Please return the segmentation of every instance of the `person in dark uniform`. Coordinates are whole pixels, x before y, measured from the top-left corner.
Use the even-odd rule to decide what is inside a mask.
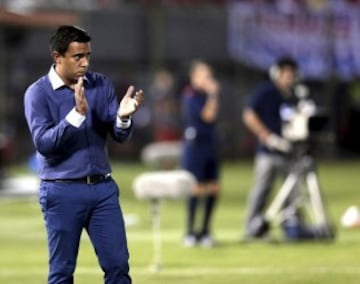
[[[182,112],[184,124],[182,167],[192,173],[195,177],[197,181],[197,185],[188,200],[187,205],[187,229],[183,244],[188,247],[194,246],[198,243],[205,247],[211,247],[214,243],[211,233],[210,228],[211,221],[216,202],[220,191],[219,178],[219,165],[216,123],[218,115],[218,106],[219,84],[213,75],[212,69],[205,61],[194,61],[191,65],[189,74],[190,80],[190,85],[185,88],[182,98]],[[204,213],[200,230],[195,230],[195,223],[196,215],[201,196],[204,196]]]
[[[70,284],[74,282],[73,278],[82,230],[86,229],[96,252],[100,266],[104,272],[104,282],[108,284],[126,284],[131,283],[128,260],[129,256],[123,218],[119,203],[119,190],[111,175],[111,169],[106,148],[106,139],[109,134],[119,143],[128,140],[132,129],[131,115],[136,111],[143,101],[142,91],[134,92],[134,87],[130,86],[119,105],[111,82],[104,75],[88,71],[91,52],[90,43],[91,37],[83,30],[74,26],[60,26],[50,40],[50,50],[54,62],[48,74],[42,77],[27,88],[24,98],[25,115],[37,153],[39,164],[40,185],[39,200],[44,217],[48,238],[49,262],[48,284]]]
[[[297,64],[292,58],[284,57],[278,60],[270,69],[270,81],[266,81],[255,89],[246,108],[243,113],[243,121],[250,131],[256,136],[258,141],[255,159],[255,164],[254,185],[249,195],[245,231],[245,239],[259,238],[265,236],[258,236],[256,231],[257,225],[257,217],[262,216],[264,208],[269,196],[276,177],[280,175],[285,176],[288,172],[290,168],[290,161],[286,156],[291,150],[291,143],[282,136],[282,121],[281,114],[284,109],[292,98],[292,91],[297,75]]]

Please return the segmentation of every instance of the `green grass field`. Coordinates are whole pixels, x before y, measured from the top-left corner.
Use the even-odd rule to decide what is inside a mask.
[[[131,185],[134,177],[147,169],[134,163],[113,163],[114,175],[121,188],[121,201],[124,214],[137,222],[127,227],[128,239],[131,258],[131,273],[135,284],[171,283],[176,284],[235,284],[244,283],[251,284],[274,283],[278,284],[297,283],[360,283],[360,229],[354,230],[338,228],[338,235],[335,242],[299,243],[295,244],[283,242],[277,244],[261,243],[240,243],[243,229],[244,212],[247,193],[252,181],[252,164],[249,162],[225,163],[222,176],[223,192],[217,209],[213,227],[215,236],[219,243],[214,249],[192,248],[183,248],[181,243],[185,217],[183,200],[169,200],[162,203],[161,214],[162,238],[162,269],[158,272],[153,272],[150,268],[153,261],[153,254],[150,207],[146,201],[139,201],[134,198]],[[46,283],[47,271],[47,260],[46,237],[42,218],[36,197],[29,199],[14,200],[8,199],[0,200],[0,283],[8,284],[37,284]],[[350,205],[360,205],[360,161],[321,161],[319,168],[320,180],[333,217],[338,225],[341,214]],[[102,273],[98,266],[94,252],[85,232],[81,245],[75,278],[76,284],[85,284],[102,283]],[[275,236],[281,237],[280,231],[274,229]]]

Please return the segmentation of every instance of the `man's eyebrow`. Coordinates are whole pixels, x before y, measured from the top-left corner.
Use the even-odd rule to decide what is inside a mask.
[[[91,55],[91,52],[88,52],[84,53],[76,53],[72,55],[72,57],[83,56],[87,55]]]

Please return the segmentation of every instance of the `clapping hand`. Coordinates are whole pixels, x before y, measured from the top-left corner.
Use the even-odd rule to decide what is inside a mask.
[[[143,91],[141,90],[137,91],[133,94],[135,89],[134,86],[130,86],[127,91],[125,95],[122,99],[119,106],[118,113],[117,112],[119,119],[124,119],[129,118],[129,116],[136,112],[142,103],[144,99],[143,96]]]
[[[88,104],[86,99],[85,94],[83,83],[83,78],[80,77],[74,87],[75,97],[76,107],[76,111],[83,115],[87,112],[88,108]]]

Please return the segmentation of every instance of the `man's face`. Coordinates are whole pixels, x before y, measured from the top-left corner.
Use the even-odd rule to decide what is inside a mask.
[[[72,84],[76,83],[79,78],[85,75],[89,67],[90,57],[91,52],[90,43],[72,42],[69,45],[67,50],[64,55],[60,55],[58,52],[54,52],[54,57],[56,65],[56,71],[64,81],[67,84]]]
[[[279,74],[278,80],[278,84],[282,90],[287,91],[294,85],[296,78],[297,74],[295,69],[289,66],[284,66],[286,67],[281,68]]]

